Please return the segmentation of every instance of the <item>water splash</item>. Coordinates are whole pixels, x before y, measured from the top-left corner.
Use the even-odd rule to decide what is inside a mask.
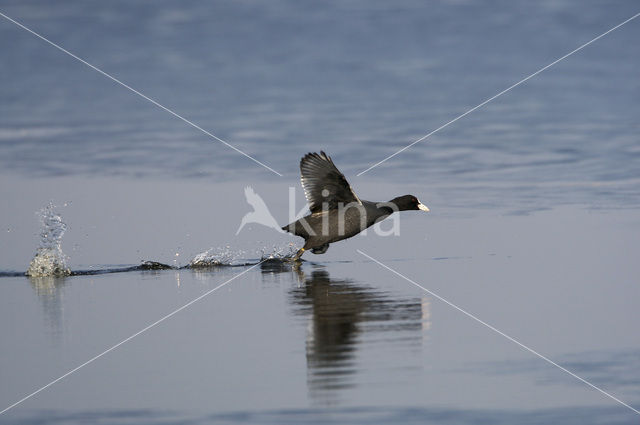
[[[233,250],[228,246],[224,247],[212,248],[195,256],[189,263],[188,267],[193,268],[202,268],[233,265],[240,258],[244,256],[245,251],[239,250]]]
[[[297,252],[300,247],[297,246],[293,243],[289,243],[283,246],[281,245],[273,245],[269,251],[266,247],[261,249],[261,260],[285,260],[290,258],[294,256]]]
[[[297,251],[299,247],[292,243],[288,243],[285,245],[273,245],[270,247],[264,247],[249,251],[243,250],[234,250],[229,246],[212,248],[195,256],[188,264],[187,268],[201,268],[225,266],[245,265],[254,264],[259,261],[270,260],[280,260],[284,261],[292,257]]]
[[[62,217],[56,212],[53,203],[49,203],[45,208],[41,209],[38,213],[39,219],[42,225],[42,229],[40,235],[40,244],[35,255],[30,264],[26,274],[33,277],[54,276],[67,276],[71,274],[71,270],[67,265],[67,257],[63,252],[61,248],[62,237],[67,229],[67,225],[62,221]]]

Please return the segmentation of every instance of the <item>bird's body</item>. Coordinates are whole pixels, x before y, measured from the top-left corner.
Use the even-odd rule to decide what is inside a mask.
[[[305,239],[304,247],[296,254],[296,261],[305,250],[311,249],[313,253],[320,254],[326,252],[330,243],[335,242],[352,237],[395,212],[405,210],[417,210],[430,211],[427,207],[418,201],[415,196],[407,195],[395,198],[387,202],[373,202],[359,199],[343,175],[335,166],[332,160],[323,152],[319,153],[309,153],[303,157],[300,164],[302,184],[308,201],[311,214],[281,228]]]
[[[381,220],[385,218],[393,212],[391,209],[385,210],[378,208],[374,202],[362,201],[362,204],[349,204],[341,209],[336,208],[310,214],[284,227],[282,229],[299,236],[303,237],[310,247],[315,247],[345,239],[352,237]]]

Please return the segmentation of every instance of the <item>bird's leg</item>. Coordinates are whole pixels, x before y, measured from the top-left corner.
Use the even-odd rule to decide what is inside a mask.
[[[292,261],[299,261],[301,256],[302,256],[305,250],[305,248],[301,248],[292,259]]]

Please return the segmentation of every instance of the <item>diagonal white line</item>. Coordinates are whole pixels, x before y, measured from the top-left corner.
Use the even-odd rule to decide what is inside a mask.
[[[565,368],[512,337],[508,335],[463,309],[435,293],[431,291],[402,274],[365,253],[357,249],[356,251],[362,255],[422,290],[459,311],[474,320],[516,344],[554,366],[584,383],[636,413],[640,415],[640,411],[627,404],[614,396],[591,383]]]
[[[639,16],[640,16],[640,12],[603,33],[540,69],[495,95],[491,97],[441,126],[404,147],[356,175],[360,176],[365,173],[404,151],[409,148],[422,141],[476,110],[532,78],[561,61],[565,59],[613,31],[626,24]]]
[[[124,344],[176,314],[219,289],[263,263],[268,258],[266,258],[237,274],[228,280],[201,295],[177,309],[154,322],[137,332],[90,359],[56,379],[47,384],[0,411],[0,415],[4,413],[34,396],[44,390],[70,375]]]
[[[276,174],[282,176],[280,173],[227,142],[170,109],[166,107],[149,97],[136,90],[104,71],[84,60],[29,28],[19,22],[0,12],[0,16],[4,18],[37,37],[54,47],[96,71],[120,85],[148,101],[198,130],[248,158],[258,164]]]

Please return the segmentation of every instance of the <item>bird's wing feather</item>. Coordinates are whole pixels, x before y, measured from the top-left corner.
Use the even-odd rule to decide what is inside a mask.
[[[309,208],[312,213],[321,211],[323,202],[327,203],[329,208],[337,208],[339,203],[347,204],[353,202],[362,203],[350,186],[343,174],[337,169],[330,157],[321,151],[320,154],[316,153],[309,153],[302,158],[300,163],[301,175],[301,180],[305,195],[309,204]]]

